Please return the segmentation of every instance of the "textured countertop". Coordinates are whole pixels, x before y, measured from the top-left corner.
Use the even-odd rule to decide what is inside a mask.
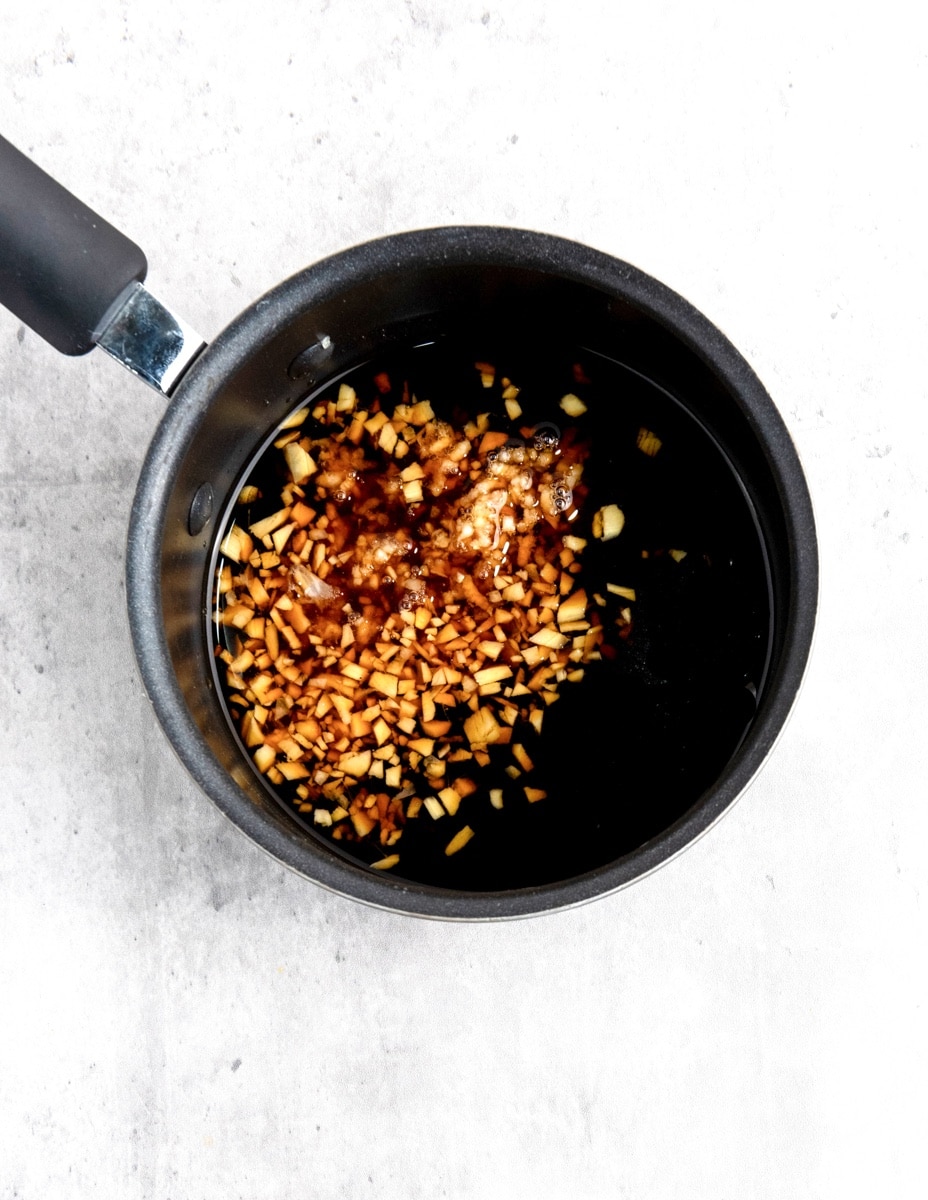
[[[823,562],[820,617],[811,668],[792,719],[764,773],[719,825],[675,862],[624,892],[568,913],[508,924],[446,925],[372,911],[311,886],[256,850],[204,799],[173,755],[141,690],[127,631],[123,569],[129,503],[162,403],[99,352],[67,361],[0,311],[0,990],[0,1196],[1,1200],[393,1197],[765,1198],[923,1195],[926,1056],[926,538],[926,58],[913,6],[892,1],[875,13],[833,3],[780,4],[767,15],[741,4],[409,0],[109,5],[39,0],[2,17],[0,131],[147,250],[152,288],[209,338],[272,284],[330,252],[388,232],[450,222],[517,225],[571,237],[633,262],[687,297],[733,340],[769,388],[800,450],[815,502]]]

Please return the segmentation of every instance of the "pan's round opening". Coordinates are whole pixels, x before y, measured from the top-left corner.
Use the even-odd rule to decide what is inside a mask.
[[[634,851],[684,816],[719,777],[751,726],[764,691],[774,622],[769,561],[754,504],[726,452],[683,402],[635,370],[582,346],[518,345],[496,336],[434,337],[418,345],[387,350],[313,392],[264,442],[236,484],[214,546],[213,578],[229,589],[210,598],[208,628],[216,686],[242,750],[261,782],[308,832],[349,857],[409,882],[476,892],[542,886],[591,872]],[[568,455],[583,469],[576,486],[539,519],[548,479],[569,476]],[[618,511],[624,524],[616,536],[596,525],[598,515]],[[414,425],[401,416],[423,401],[433,416]],[[249,531],[250,562],[242,562],[238,535]],[[313,473],[304,480],[301,452],[310,456]]]

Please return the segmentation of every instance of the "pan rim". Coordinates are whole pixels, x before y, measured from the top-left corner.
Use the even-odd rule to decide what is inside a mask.
[[[198,785],[236,827],[279,862],[325,888],[370,905],[405,914],[456,920],[502,920],[569,908],[616,891],[650,874],[695,842],[728,811],[759,772],[783,730],[799,690],[810,652],[818,600],[818,557],[811,501],[798,455],[779,412],[752,368],[720,330],[675,291],[628,263],[587,246],[552,235],[498,226],[446,226],[395,234],[340,251],[286,279],[238,316],[211,344],[180,383],[149,447],[132,507],[127,546],[127,597],[131,634],[142,680],[168,741]],[[653,318],[694,353],[738,402],[750,422],[777,485],[788,536],[790,614],[765,707],[724,772],[679,820],[633,852],[583,875],[537,887],[498,892],[464,892],[408,883],[329,856],[304,839],[288,836],[247,798],[214,756],[188,710],[172,668],[163,626],[160,561],[165,511],[176,469],[191,443],[221,382],[239,369],[281,329],[282,313],[296,313],[381,270],[458,262],[534,269],[605,291]]]

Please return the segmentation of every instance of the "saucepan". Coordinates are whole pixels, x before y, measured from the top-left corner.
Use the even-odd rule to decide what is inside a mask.
[[[415,915],[458,920],[508,918],[572,907],[645,877],[706,832],[750,784],[773,748],[795,701],[808,659],[818,599],[817,545],[809,493],[794,445],[767,391],[725,335],[684,299],[639,269],[590,247],[544,233],[478,225],[403,232],[355,246],[299,272],[256,301],[208,345],[145,289],[143,251],[0,139],[0,301],[64,354],[84,354],[98,345],[167,397],[169,405],[148,451],[131,511],[127,559],[128,617],[143,684],[170,744],[201,789],[245,835],[274,858],[317,885],[371,905]],[[269,708],[253,709],[246,728],[233,718],[222,662],[241,665],[242,642],[219,643],[218,577],[229,566],[228,539],[236,519],[244,531],[256,515],[240,515],[249,469],[262,448],[343,409],[365,439],[363,418],[374,431],[433,396],[410,395],[405,372],[423,354],[469,377],[443,414],[470,434],[462,453],[477,493],[482,472],[504,471],[506,463],[554,462],[562,448],[584,446],[583,506],[574,525],[558,528],[559,508],[547,524],[557,535],[557,557],[524,582],[536,595],[521,612],[535,631],[523,646],[513,640],[502,658],[514,612],[503,610],[525,588],[514,575],[506,588],[484,588],[477,683],[453,677],[470,716],[488,695],[497,704],[490,734],[471,725],[454,747],[433,748],[404,708],[422,679],[411,671],[382,677],[400,695],[352,712],[352,734],[407,713],[405,733],[392,726],[384,762],[369,753],[335,755],[335,781],[345,788],[327,808],[316,793],[318,761],[331,762],[333,741],[316,727],[285,754],[278,737],[255,763]],[[351,794],[367,795],[363,777],[393,763],[397,785],[408,758],[420,769],[413,785],[399,792],[399,824],[358,815]],[[446,617],[423,610],[423,676],[434,688],[436,644]],[[305,487],[301,546],[327,522]],[[272,761],[299,779],[299,794],[283,796]],[[415,452],[425,433],[398,421]],[[550,645],[579,648],[547,665]],[[485,788],[480,774],[491,760],[498,787]],[[247,547],[256,568],[271,541]],[[394,392],[363,394],[373,376]],[[418,610],[399,616],[419,638]],[[564,508],[577,502],[562,487],[554,499]],[[422,763],[438,772],[433,796]],[[343,651],[358,676],[364,659]]]

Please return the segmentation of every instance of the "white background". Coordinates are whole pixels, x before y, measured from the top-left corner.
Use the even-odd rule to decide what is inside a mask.
[[[816,505],[822,556],[821,618],[806,687],[771,763],[742,800],[706,838],[646,882],[578,911],[505,925],[448,926],[379,913],[325,893],[275,865],[224,821],[184,774],[156,724],[136,674],[124,613],[123,548],[132,491],[162,404],[100,353],[65,361],[7,313],[0,313],[0,1196],[3,1200],[393,1197],[762,1198],[924,1195],[926,860],[926,597],[926,51],[917,5],[673,3],[387,0],[112,4],[37,0],[5,8],[0,35],[0,131],[147,250],[152,288],[209,338],[272,284],[331,251],[396,230],[459,222],[514,224],[574,238],[633,262],[683,294],[729,335],[767,384],[801,452]]]

